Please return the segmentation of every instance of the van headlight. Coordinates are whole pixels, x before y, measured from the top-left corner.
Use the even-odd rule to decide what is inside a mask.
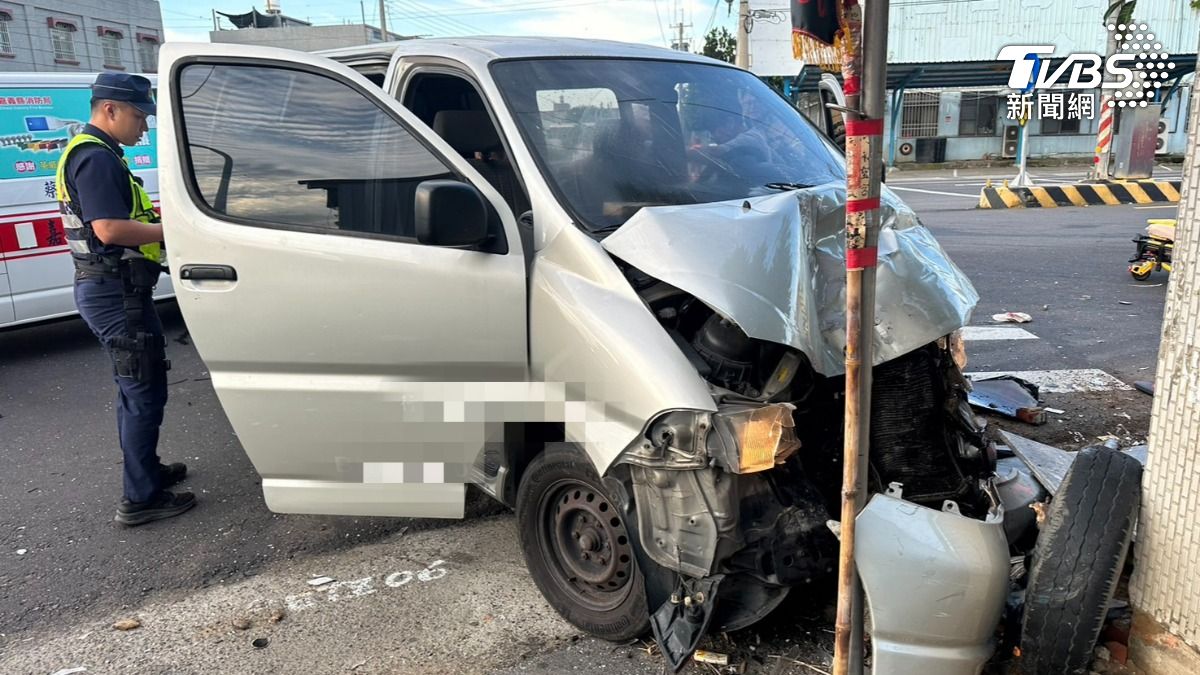
[[[792,414],[796,407],[788,402],[767,405],[722,405],[717,413],[692,410],[677,410],[662,414],[649,424],[644,434],[621,454],[619,461],[654,469],[695,470],[715,465],[730,473],[743,474],[767,470],[782,462],[801,446],[795,434]]]
[[[792,413],[795,408],[791,403],[777,403],[764,406],[749,406],[725,407],[713,417],[715,434],[709,437],[709,454],[728,471],[741,474],[752,473],[767,470],[782,462],[801,446],[795,435]]]

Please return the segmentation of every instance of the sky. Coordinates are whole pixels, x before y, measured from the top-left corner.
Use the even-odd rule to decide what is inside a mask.
[[[685,39],[691,38],[692,51],[699,51],[705,33],[710,27],[724,26],[732,31],[736,24],[737,1],[733,1],[732,14],[727,0],[385,0],[387,6],[388,30],[395,33],[429,36],[500,35],[527,35],[599,38],[668,46],[678,31],[673,25],[683,22]],[[213,30],[212,9],[232,14],[246,12],[255,7],[260,11],[265,10],[266,0],[210,0],[215,4],[186,0],[160,0],[166,41],[208,41],[208,31]],[[379,26],[379,0],[278,0],[285,15],[317,24],[362,23],[364,12],[368,25]]]

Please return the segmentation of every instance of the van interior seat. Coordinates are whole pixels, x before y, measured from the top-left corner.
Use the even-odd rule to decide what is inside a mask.
[[[518,217],[530,208],[525,192],[517,177],[514,169],[505,154],[502,142],[487,111],[443,110],[435,114],[432,126],[433,130],[464,158],[497,190],[513,211],[514,218]]]

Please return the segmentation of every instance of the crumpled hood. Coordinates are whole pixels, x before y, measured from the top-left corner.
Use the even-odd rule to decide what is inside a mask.
[[[827,377],[844,373],[845,319],[845,286],[844,185],[827,185],[735,201],[693,205],[643,208],[601,244],[607,251],[651,276],[690,293],[739,326],[751,337],[792,346],[806,354],[816,370]],[[882,207],[883,224],[879,238],[873,363],[887,362],[966,325],[979,297],[973,286],[908,207],[885,188]]]

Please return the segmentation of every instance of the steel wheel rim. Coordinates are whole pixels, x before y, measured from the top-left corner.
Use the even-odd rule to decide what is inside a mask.
[[[634,560],[629,535],[617,510],[602,491],[580,480],[564,479],[553,483],[544,493],[538,504],[538,542],[543,556],[549,565],[554,583],[577,603],[593,611],[608,611],[620,606],[633,590]]]

